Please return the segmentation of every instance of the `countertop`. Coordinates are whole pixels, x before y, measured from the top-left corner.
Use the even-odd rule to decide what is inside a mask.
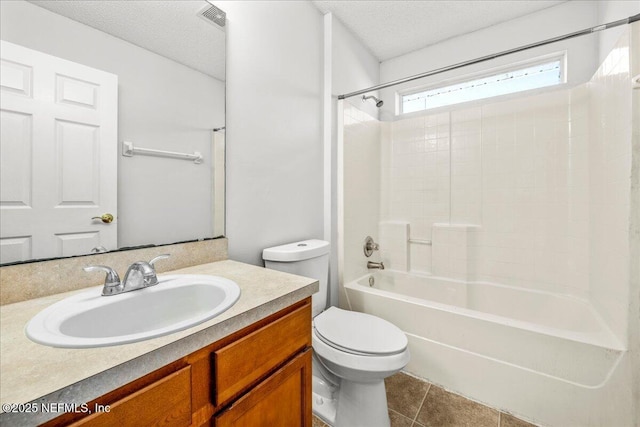
[[[84,403],[115,389],[245,327],[317,292],[319,283],[315,280],[233,261],[227,260],[171,271],[163,274],[204,274],[220,276],[235,281],[241,289],[241,297],[230,309],[210,320],[194,327],[165,336],[130,344],[88,349],[66,349],[49,347],[32,342],[25,335],[24,328],[28,321],[42,309],[67,297],[88,290],[73,291],[2,306],[0,312],[0,404],[19,404],[31,402],[44,403]],[[33,425],[53,418],[59,414],[35,413],[12,413],[3,410],[0,419],[1,425]],[[96,287],[98,293],[103,287]]]

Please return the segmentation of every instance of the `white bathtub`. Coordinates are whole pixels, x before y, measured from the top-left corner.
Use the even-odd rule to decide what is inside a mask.
[[[406,370],[462,394],[543,424],[577,425],[581,415],[551,414],[549,408],[538,407],[541,402],[563,400],[563,396],[585,393],[585,403],[590,401],[593,390],[603,389],[624,356],[625,349],[588,302],[567,296],[487,283],[469,283],[430,276],[420,276],[397,272],[383,271],[367,275],[344,285],[351,310],[374,314],[399,326],[408,336],[412,359]]]

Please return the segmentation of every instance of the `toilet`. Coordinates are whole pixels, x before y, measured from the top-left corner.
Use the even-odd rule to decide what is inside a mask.
[[[387,406],[384,379],[404,368],[410,359],[407,337],[399,328],[387,321],[368,314],[344,310],[333,306],[326,309],[328,291],[329,243],[321,240],[307,240],[264,249],[263,254],[266,268],[272,269],[317,279],[319,283],[319,291],[312,296],[312,344],[314,353],[313,364],[313,413],[332,427],[386,427],[390,425]]]

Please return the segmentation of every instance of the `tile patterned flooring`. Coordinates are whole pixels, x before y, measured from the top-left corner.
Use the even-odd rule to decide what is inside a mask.
[[[391,427],[534,427],[534,425],[507,414],[446,391],[439,387],[401,372],[385,380]],[[327,427],[327,425],[314,416],[313,427]]]

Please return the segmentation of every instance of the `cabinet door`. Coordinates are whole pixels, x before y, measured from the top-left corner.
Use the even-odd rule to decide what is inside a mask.
[[[283,427],[311,427],[311,369],[312,364],[311,349],[308,349],[296,357],[238,400],[230,407],[215,417],[215,427],[270,427],[274,426]]]

